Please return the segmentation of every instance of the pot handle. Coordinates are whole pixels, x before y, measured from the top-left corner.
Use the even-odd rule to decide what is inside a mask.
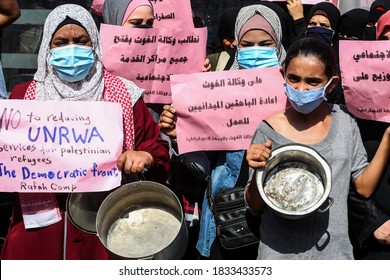
[[[150,256],[138,258],[138,260],[154,260],[154,256],[152,255]]]
[[[328,205],[323,209],[319,208],[318,211],[319,213],[323,213],[329,210],[329,208],[333,205],[334,201],[334,199],[330,197],[328,197],[327,202],[328,200]]]

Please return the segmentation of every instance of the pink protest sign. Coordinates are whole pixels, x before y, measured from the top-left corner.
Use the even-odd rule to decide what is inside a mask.
[[[147,29],[129,28],[118,26],[102,24],[100,31],[102,40],[103,52],[103,62],[107,70],[116,75],[129,79],[145,90],[144,98],[146,103],[161,103],[168,104],[172,102],[170,84],[170,75],[175,74],[193,73],[201,71],[206,57],[206,50],[207,32],[206,28],[195,28],[182,30],[174,29],[163,29],[155,28]]]
[[[173,103],[177,111],[177,135],[180,154],[200,150],[239,150],[248,148],[253,134],[262,120],[286,108],[287,99],[284,93],[283,84],[284,80],[277,66],[271,68],[253,69],[200,73],[185,75],[172,75],[171,80]]]
[[[190,28],[194,27],[192,17],[192,13],[191,4],[190,0],[178,0],[174,1],[170,0],[151,0],[154,10],[154,16],[155,20],[153,26],[159,28],[166,28],[170,29],[175,28]]]
[[[390,41],[346,41],[344,40],[340,42],[340,66],[342,82],[346,104],[350,112],[357,117],[365,119],[381,121],[386,122],[390,122],[390,73],[389,69],[390,57]]]
[[[313,5],[321,2],[329,2],[333,3],[336,7],[340,7],[338,6],[339,4],[339,0],[301,0],[302,4],[309,4]],[[286,0],[267,0],[265,1],[278,2],[286,2]]]
[[[7,192],[86,192],[110,190],[120,185],[121,174],[116,165],[117,157],[122,153],[123,139],[123,128],[120,104],[105,102],[59,101],[1,100],[0,105],[0,191]]]

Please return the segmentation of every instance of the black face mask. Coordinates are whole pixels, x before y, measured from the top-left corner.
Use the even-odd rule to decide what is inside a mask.
[[[145,28],[143,29],[148,28],[152,28],[152,26],[148,24],[142,24],[140,25],[135,25],[134,28]]]
[[[376,39],[376,27],[374,26],[370,27],[365,27],[365,28],[363,36],[363,40],[375,41]]]
[[[334,37],[334,31],[331,29],[320,27],[310,27],[312,28],[307,28],[306,31],[305,36],[308,37],[314,37],[322,40],[326,42],[331,45],[332,45],[333,35]]]

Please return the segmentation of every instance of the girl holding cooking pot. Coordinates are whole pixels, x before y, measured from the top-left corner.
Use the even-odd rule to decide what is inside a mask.
[[[330,45],[316,38],[303,38],[294,43],[289,49],[281,71],[285,78],[284,90],[291,106],[261,122],[252,139],[246,158],[250,167],[250,179],[246,191],[246,199],[248,207],[255,212],[261,213],[262,222],[260,226],[261,239],[258,250],[258,259],[353,259],[352,248],[348,234],[347,197],[351,180],[360,196],[368,197],[373,193],[384,169],[390,153],[390,126],[385,130],[379,147],[372,161],[368,164],[367,157],[355,119],[349,114],[344,106],[326,103],[326,96],[338,82],[339,78],[336,74],[336,56]],[[304,144],[316,150],[331,166],[331,190],[330,195],[335,201],[328,211],[321,213],[317,211],[299,219],[286,219],[267,207],[259,192],[255,171],[266,166],[274,148],[288,143]]]

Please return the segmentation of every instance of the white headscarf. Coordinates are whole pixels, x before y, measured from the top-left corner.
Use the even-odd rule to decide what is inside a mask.
[[[90,13],[81,6],[72,4],[66,4],[57,7],[49,14],[45,22],[43,33],[43,37],[38,56],[38,69],[34,76],[36,83],[36,99],[39,100],[102,100],[104,85],[102,57],[102,48],[100,43],[99,34],[95,23]],[[50,49],[50,43],[58,25],[64,21],[68,17],[79,22],[85,29],[88,33],[91,39],[95,62],[86,78],[78,82],[68,82],[59,79],[54,69],[49,62],[51,56]]]

